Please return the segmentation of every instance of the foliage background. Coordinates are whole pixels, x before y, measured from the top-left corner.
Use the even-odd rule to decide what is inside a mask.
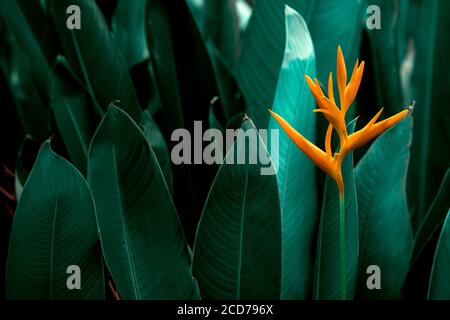
[[[358,57],[366,62],[365,76],[349,122],[358,114],[357,128],[366,123],[383,105],[387,116],[399,111],[415,101],[413,120],[396,132],[403,140],[384,138],[372,145],[381,155],[358,165],[371,146],[354,151],[355,184],[358,194],[359,230],[386,235],[399,233],[398,228],[388,229],[400,222],[389,218],[390,212],[407,212],[415,241],[410,243],[412,255],[405,253],[405,265],[385,265],[393,272],[399,267],[407,278],[395,294],[381,298],[426,298],[431,268],[449,204],[448,184],[444,178],[449,166],[450,115],[447,103],[450,97],[450,37],[449,2],[445,0],[280,0],[128,1],[114,0],[56,1],[0,0],[0,147],[0,185],[8,194],[15,195],[18,184],[23,185],[34,163],[40,146],[50,136],[56,153],[69,160],[87,177],[86,155],[81,157],[83,146],[70,140],[71,135],[64,123],[64,102],[78,108],[77,121],[81,121],[86,149],[109,104],[117,100],[147,135],[161,167],[188,244],[193,248],[195,233],[218,167],[206,164],[173,166],[164,154],[173,147],[169,134],[176,128],[184,127],[192,131],[194,119],[219,129],[240,127],[245,111],[259,128],[271,126],[266,107],[285,108],[287,114],[300,103],[310,106],[314,103],[308,92],[298,86],[303,80],[303,73],[315,74],[323,83],[335,66],[336,47],[341,45],[350,64]],[[327,191],[325,175],[316,168],[304,173],[298,164],[306,163],[301,154],[291,151],[286,157],[299,159],[288,177],[294,177],[293,188],[300,182],[296,175],[309,174],[310,183],[306,192],[299,196],[296,189],[280,197],[282,210],[290,206],[293,212],[302,212],[303,221],[294,216],[289,223],[294,231],[307,225],[306,232],[292,232],[297,241],[293,250],[300,250],[307,265],[314,265],[318,238],[321,232],[318,213],[326,212]],[[282,281],[288,292],[296,292],[297,288],[289,289],[289,283],[303,283],[307,293],[292,296],[325,298],[333,297],[331,285],[322,290],[316,279],[314,291],[312,281],[320,271],[287,263],[282,266],[294,277]],[[16,201],[2,194],[0,198],[1,280],[3,285],[10,232]],[[302,45],[310,37],[314,50],[313,59],[283,70],[286,42],[291,37]],[[77,48],[65,26],[65,9],[70,1],[90,10],[82,12],[82,29]],[[322,142],[326,126],[322,118],[304,112],[296,117],[298,130]],[[285,26],[285,3],[302,15],[307,27],[306,35],[294,28],[289,35]],[[368,30],[365,26],[368,4],[376,4],[381,8],[382,30]],[[375,252],[393,249],[398,238],[379,239],[371,238]],[[365,208],[360,204],[371,189],[377,202]],[[366,294],[356,285],[356,298],[377,298]],[[383,197],[388,193],[401,207],[391,206]],[[290,94],[296,87],[302,99],[292,102]],[[76,51],[80,50],[85,64],[83,69]],[[406,187],[407,195],[394,193]],[[370,213],[366,221],[360,212]],[[441,248],[448,260],[450,253]],[[286,85],[281,86],[284,71]],[[413,132],[408,136],[408,125]],[[392,167],[392,172],[382,171]],[[145,109],[147,116],[140,116]]]

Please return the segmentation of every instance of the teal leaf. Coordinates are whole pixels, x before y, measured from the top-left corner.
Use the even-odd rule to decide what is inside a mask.
[[[119,0],[116,6],[115,12],[112,18],[111,28],[115,39],[122,53],[122,55],[129,68],[146,60],[149,56],[149,52],[147,47],[145,21],[147,0],[135,0],[131,1],[125,0]]]
[[[87,158],[90,141],[95,131],[97,120],[89,95],[67,67],[67,64],[63,58],[59,56],[59,61],[53,70],[52,75],[50,89],[50,106],[55,118],[56,125],[72,161],[82,174],[86,175],[87,169]]]
[[[318,215],[316,188],[315,167],[311,160],[296,147],[287,135],[281,132],[279,139],[279,145],[268,149],[273,159],[278,152],[277,176],[283,227],[283,270],[282,299],[305,299],[309,294],[311,282],[313,259],[313,246]],[[290,7],[286,7],[286,35],[287,39],[284,58],[279,78],[273,107],[273,111],[280,115],[297,130],[308,139],[314,142],[316,117],[312,111],[316,107],[313,97],[304,79],[304,74],[315,77],[315,58],[313,44],[306,24],[302,17]],[[269,130],[279,130],[279,126],[273,118],[269,122]]]
[[[7,281],[6,298],[14,299],[104,299],[104,282],[103,269],[95,213],[95,207],[91,192],[86,182],[80,173],[67,161],[54,153],[47,140],[42,146],[35,164],[24,188],[13,222],[7,264]],[[76,264],[80,269],[80,281],[81,289],[68,290],[67,282],[70,275],[67,271],[68,267]]]
[[[144,135],[150,144],[151,147],[154,152],[162,171],[169,190],[173,193],[173,180],[171,168],[171,161],[168,148],[157,124],[152,117],[148,111],[143,111],[140,118],[140,127]]]
[[[139,117],[141,111],[134,87],[125,62],[116,43],[113,39],[103,16],[95,1],[81,0],[50,0],[52,14],[64,52],[66,59],[77,78],[82,79],[89,92],[94,99],[97,111],[101,116],[111,102],[119,101],[127,113],[135,119]],[[66,9],[70,5],[76,5],[80,7],[81,15],[81,29],[69,30],[66,25],[67,16]]]
[[[29,66],[36,86],[41,95],[45,95],[47,91],[47,79],[50,72],[50,67],[30,25],[28,21],[25,17],[17,1],[13,0],[5,0],[0,2],[0,15],[7,26],[9,31],[12,33],[18,46],[27,56],[33,63]]]
[[[403,291],[405,299],[412,299],[417,300],[422,299],[426,299],[428,290],[431,271],[437,245],[444,221],[447,215],[448,208],[450,208],[450,170],[448,170],[433,201],[422,224],[417,231],[411,258],[409,271],[404,286]]]
[[[235,76],[244,97],[248,114],[254,121],[257,128],[267,128],[269,120],[269,115],[267,110],[273,103],[279,72],[281,66],[285,44],[285,36],[284,0],[259,0],[254,5],[253,12],[242,40],[239,57],[235,69]]]
[[[437,246],[432,269],[428,294],[428,299],[433,300],[450,300],[450,284],[449,280],[450,274],[450,254],[449,256],[450,248],[450,210],[448,210],[447,215]]]
[[[447,103],[450,99],[450,73],[443,71],[448,69],[448,58],[450,54],[450,40],[447,33],[442,30],[450,30],[450,19],[447,18],[450,11],[450,2],[443,0],[425,0],[418,2],[411,2],[411,5],[417,6],[418,14],[414,24],[414,43],[417,43],[414,64],[414,69],[411,81],[411,96],[416,102],[414,113],[414,125],[411,163],[409,175],[410,184],[409,193],[411,205],[413,212],[413,222],[416,227],[420,225],[432,200],[438,189],[441,177],[445,174],[450,164],[449,159],[450,154],[448,146],[450,139],[450,116]]]
[[[359,272],[356,298],[361,299],[398,299],[400,290],[407,273],[413,241],[412,228],[406,197],[406,180],[409,158],[409,149],[412,138],[412,117],[408,117],[376,139],[366,154],[360,161],[355,170],[355,177],[358,205],[358,213],[360,244],[359,249]],[[367,268],[372,265],[377,265],[381,272],[381,290],[369,290],[366,285],[366,281],[369,276],[366,272]]]
[[[268,153],[251,120],[245,117],[234,145],[227,154],[219,170],[209,193],[197,230],[194,248],[193,263],[193,272],[200,286],[203,298],[208,299],[280,299],[282,253],[281,252],[281,215],[279,206],[276,175],[262,175],[261,169],[273,169],[271,162],[263,165],[261,159],[256,157],[263,152],[268,158]],[[239,157],[244,157],[245,163],[239,165]],[[258,139],[245,138],[254,136]],[[249,159],[255,159],[254,164]]]
[[[197,286],[191,272],[189,252],[176,210],[156,157],[143,133],[132,119],[122,110],[112,105],[108,109],[91,142],[88,159],[88,180],[92,189],[97,209],[97,215],[105,261],[122,299],[190,299],[199,297]]]

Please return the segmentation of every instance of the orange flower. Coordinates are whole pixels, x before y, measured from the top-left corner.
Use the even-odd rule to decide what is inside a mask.
[[[347,153],[365,144],[379,135],[405,117],[409,111],[408,109],[404,110],[389,118],[380,122],[376,122],[383,111],[383,107],[364,128],[352,134],[348,135],[345,121],[345,117],[348,110],[355,98],[360,85],[364,69],[364,62],[356,61],[350,80],[347,85],[347,74],[345,62],[340,45],[337,54],[337,85],[339,92],[340,109],[336,103],[333,90],[333,79],[331,71],[328,80],[328,98],[323,92],[317,79],[312,80],[309,76],[305,75],[306,81],[312,93],[319,108],[313,111],[322,113],[329,123],[325,139],[325,152],[321,149],[312,143],[293,128],[287,121],[277,114],[270,110],[271,114],[296,145],[320,168],[337,182],[340,195],[344,195],[344,185],[341,170],[341,166],[343,159]],[[331,146],[331,139],[333,128],[338,133],[340,141],[340,147],[339,152],[332,153]]]

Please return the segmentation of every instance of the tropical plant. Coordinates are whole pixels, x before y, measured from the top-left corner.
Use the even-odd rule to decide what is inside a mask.
[[[0,125],[1,135],[0,170],[1,296],[14,299],[450,299],[450,255],[449,124],[450,74],[447,70],[450,41],[448,35],[450,3],[445,0],[132,0],[0,0]],[[189,161],[175,162],[173,155],[179,148],[178,128],[197,139],[199,122],[205,130],[185,154]],[[366,25],[368,5],[376,5],[381,15],[381,29],[371,29]],[[80,8],[80,28],[68,29],[69,5]],[[230,129],[237,133],[224,149],[218,138]],[[345,60],[357,61],[348,84]],[[258,129],[280,130],[278,139],[265,135]],[[219,162],[200,161],[208,150]],[[337,49],[336,85],[330,73],[335,67]],[[271,169],[275,174],[261,174],[263,169]],[[318,143],[325,140],[324,152]]]

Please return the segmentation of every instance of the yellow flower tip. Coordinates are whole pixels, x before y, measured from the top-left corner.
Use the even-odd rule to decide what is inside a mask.
[[[297,146],[307,156],[313,161],[315,165],[322,169],[324,171],[331,175],[334,171],[334,164],[331,158],[328,157],[327,154],[294,129],[285,119],[274,112],[270,111],[271,114],[279,124],[289,137]]]
[[[367,143],[375,138],[387,130],[392,127],[404,118],[410,112],[408,108],[382,121],[376,122],[380,115],[383,110],[383,107],[366,126],[362,129],[352,134],[348,137],[347,148],[349,151],[357,148]]]
[[[347,74],[345,61],[341,47],[340,46],[338,47],[337,60],[336,66],[337,72],[337,84],[339,90],[341,105],[345,95],[345,91],[347,84]]]

